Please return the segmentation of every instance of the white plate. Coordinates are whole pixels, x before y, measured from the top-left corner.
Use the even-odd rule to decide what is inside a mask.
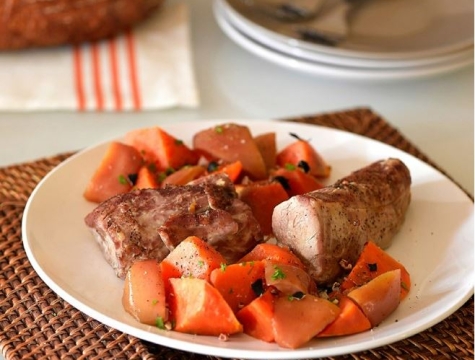
[[[245,25],[250,33],[260,33],[291,46],[329,55],[370,59],[411,59],[420,57],[427,58],[454,51],[473,45],[474,5],[473,0],[459,0],[455,2],[451,0],[387,0],[369,1],[359,7],[352,17],[349,38],[335,47],[321,45],[297,39],[293,34],[289,25],[260,13],[253,8],[246,5],[246,1],[240,0],[225,0],[231,7],[244,18],[248,20]]]
[[[259,31],[255,31],[253,24],[250,20],[237,11],[229,4],[228,0],[215,0],[218,2],[222,12],[226,14],[228,21],[232,25],[239,31],[255,41],[264,45],[276,51],[305,60],[314,61],[334,65],[367,68],[396,68],[421,66],[455,62],[470,55],[473,57],[473,44],[450,52],[445,52],[441,54],[437,55],[432,54],[428,57],[420,57],[397,59],[390,58],[386,59],[363,58],[346,56],[339,56],[319,51],[314,51],[305,47],[292,45],[287,41],[283,41],[264,28]]]
[[[217,23],[226,35],[240,46],[257,56],[281,66],[308,74],[348,80],[380,81],[397,80],[403,80],[424,78],[451,72],[472,64],[473,64],[473,48],[462,56],[442,62],[420,66],[401,67],[391,68],[364,68],[352,66],[345,66],[307,60],[284,53],[270,48],[265,45],[250,38],[233,26],[219,1],[215,0],[213,9]]]
[[[84,199],[82,195],[88,180],[104,154],[107,143],[88,148],[62,163],[42,180],[28,200],[23,217],[22,231],[25,250],[33,267],[46,284],[69,303],[86,314],[109,326],[147,341],[182,350],[215,356],[252,359],[291,359],[314,358],[356,352],[385,345],[411,336],[430,327],[450,315],[466,302],[473,292],[474,267],[473,218],[473,204],[463,191],[439,172],[416,158],[385,144],[346,132],[310,125],[272,121],[233,121],[251,126],[253,134],[276,130],[279,149],[291,142],[290,131],[311,140],[333,167],[331,181],[346,175],[351,171],[383,158],[397,157],[406,163],[413,175],[412,200],[405,223],[388,252],[404,264],[412,275],[413,289],[397,310],[378,327],[362,334],[332,339],[318,339],[299,349],[287,350],[243,335],[233,336],[226,343],[213,336],[197,336],[165,331],[138,323],[122,309],[121,298],[123,281],[119,280],[104,259],[99,248],[84,224],[83,219],[95,206]],[[207,128],[226,121],[201,121],[162,126],[167,131],[179,137],[189,144],[192,136],[197,130]]]

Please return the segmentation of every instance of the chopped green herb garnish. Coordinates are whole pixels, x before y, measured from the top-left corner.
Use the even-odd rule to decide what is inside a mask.
[[[165,174],[168,175],[169,175],[175,172],[175,169],[171,167],[169,167],[165,170]]]
[[[198,262],[198,266],[201,267],[203,267],[205,263],[204,262],[203,260],[199,260]]]
[[[167,176],[167,174],[163,172],[159,173],[161,174],[158,174],[157,178],[159,182],[163,182]]]
[[[161,329],[165,329],[165,325],[164,321],[162,317],[157,317],[155,321],[155,324],[157,328]]]
[[[274,265],[274,272],[271,277],[273,279],[271,280],[284,279],[286,276],[284,272],[283,272],[281,268],[276,265],[275,267]]]
[[[296,168],[296,166],[295,165],[290,163],[286,163],[284,167],[286,168],[284,169],[291,170],[295,170]]]
[[[182,140],[176,139],[175,140],[175,144],[179,146],[180,146],[184,144]]]
[[[157,299],[153,299],[152,301],[152,305],[155,305],[159,302],[158,301]]]
[[[401,286],[404,290],[409,291],[409,288],[405,282],[401,282]]]
[[[128,183],[128,182],[125,176],[121,174],[120,174],[118,178],[119,183],[123,185],[127,185]]]
[[[223,271],[223,273],[226,269],[227,265],[225,263],[221,263],[220,266],[221,271]]]
[[[215,132],[219,134],[221,134],[225,131],[224,130],[222,126],[216,126],[215,128]]]
[[[157,168],[155,163],[149,163],[147,166],[150,171],[155,172],[157,171]]]

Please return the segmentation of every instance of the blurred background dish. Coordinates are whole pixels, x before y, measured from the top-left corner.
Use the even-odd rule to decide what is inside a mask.
[[[473,45],[474,9],[474,3],[470,0],[460,0],[456,2],[448,0],[392,0],[364,1],[352,12],[349,20],[349,36],[337,46],[330,46],[300,39],[295,31],[297,22],[281,21],[265,14],[248,5],[253,2],[241,0],[221,0],[228,14],[233,14],[233,20],[240,16],[243,21],[241,27],[247,35],[254,37],[257,32],[294,47],[332,55],[382,60],[387,59],[396,60],[432,57],[460,50]],[[317,13],[316,18],[298,23],[299,27],[309,24],[325,14]],[[327,0],[331,5],[348,0]],[[332,11],[331,6],[327,11]]]
[[[328,46],[322,45],[304,44],[307,46],[299,46],[303,42],[289,39],[262,26],[252,21],[244,15],[242,11],[238,11],[242,8],[243,0],[219,0],[222,13],[224,13],[229,23],[233,25],[239,31],[255,41],[260,43],[274,50],[307,60],[329,63],[336,65],[352,66],[372,68],[390,68],[416,66],[454,61],[466,56],[469,53],[473,53],[473,34],[465,34],[466,38],[461,39],[458,44],[453,44],[453,50],[449,51],[442,51],[437,55],[432,51],[426,56],[421,56],[420,52],[414,53],[400,58],[400,54],[395,53],[390,57],[376,58],[375,54],[371,53],[360,56],[348,56],[327,51]],[[292,23],[286,23],[282,26],[290,26]],[[343,47],[346,45],[342,44],[337,47]],[[328,48],[333,49],[337,52],[337,48]]]
[[[421,51],[414,52],[414,57],[410,57],[408,52],[395,52],[392,58],[387,56],[387,52],[381,54],[386,55],[378,59],[375,52],[368,52],[369,57],[355,55],[362,53],[338,47],[331,47],[309,43],[301,47],[302,41],[285,41],[285,37],[251,22],[234,9],[231,3],[241,3],[241,0],[214,0],[214,12],[216,20],[224,33],[239,45],[254,54],[271,62],[290,68],[312,74],[351,79],[378,80],[390,80],[426,77],[448,72],[473,64],[473,33],[468,37],[458,42],[459,46],[454,46],[457,50],[443,51],[440,47],[439,54],[435,56],[435,48],[428,52],[430,56],[421,56]],[[337,55],[339,50],[356,56]],[[318,51],[319,48],[331,49],[329,51]]]

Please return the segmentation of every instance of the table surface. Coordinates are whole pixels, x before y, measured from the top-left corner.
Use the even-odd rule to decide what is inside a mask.
[[[81,149],[89,145],[123,134],[129,129],[163,123],[207,119],[274,119],[361,107],[369,107],[381,115],[468,191],[473,195],[474,157],[474,79],[473,66],[452,73],[424,79],[378,82],[348,81],[310,75],[284,68],[257,57],[238,46],[221,31],[213,17],[211,0],[187,1],[191,19],[191,37],[196,78],[200,97],[200,106],[194,109],[176,108],[166,110],[135,113],[20,112],[14,113],[0,113],[0,137],[2,144],[0,155],[0,166],[34,160],[38,158]]]

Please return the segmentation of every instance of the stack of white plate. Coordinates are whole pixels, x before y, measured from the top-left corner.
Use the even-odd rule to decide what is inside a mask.
[[[221,29],[235,42],[255,55],[282,66],[312,74],[334,77],[370,80],[407,79],[426,77],[450,72],[473,64],[474,22],[474,0],[378,0],[368,1],[355,12],[351,19],[349,36],[342,42],[335,46],[323,45],[303,40],[288,33],[289,24],[258,11],[244,0],[214,0],[214,14]]]

